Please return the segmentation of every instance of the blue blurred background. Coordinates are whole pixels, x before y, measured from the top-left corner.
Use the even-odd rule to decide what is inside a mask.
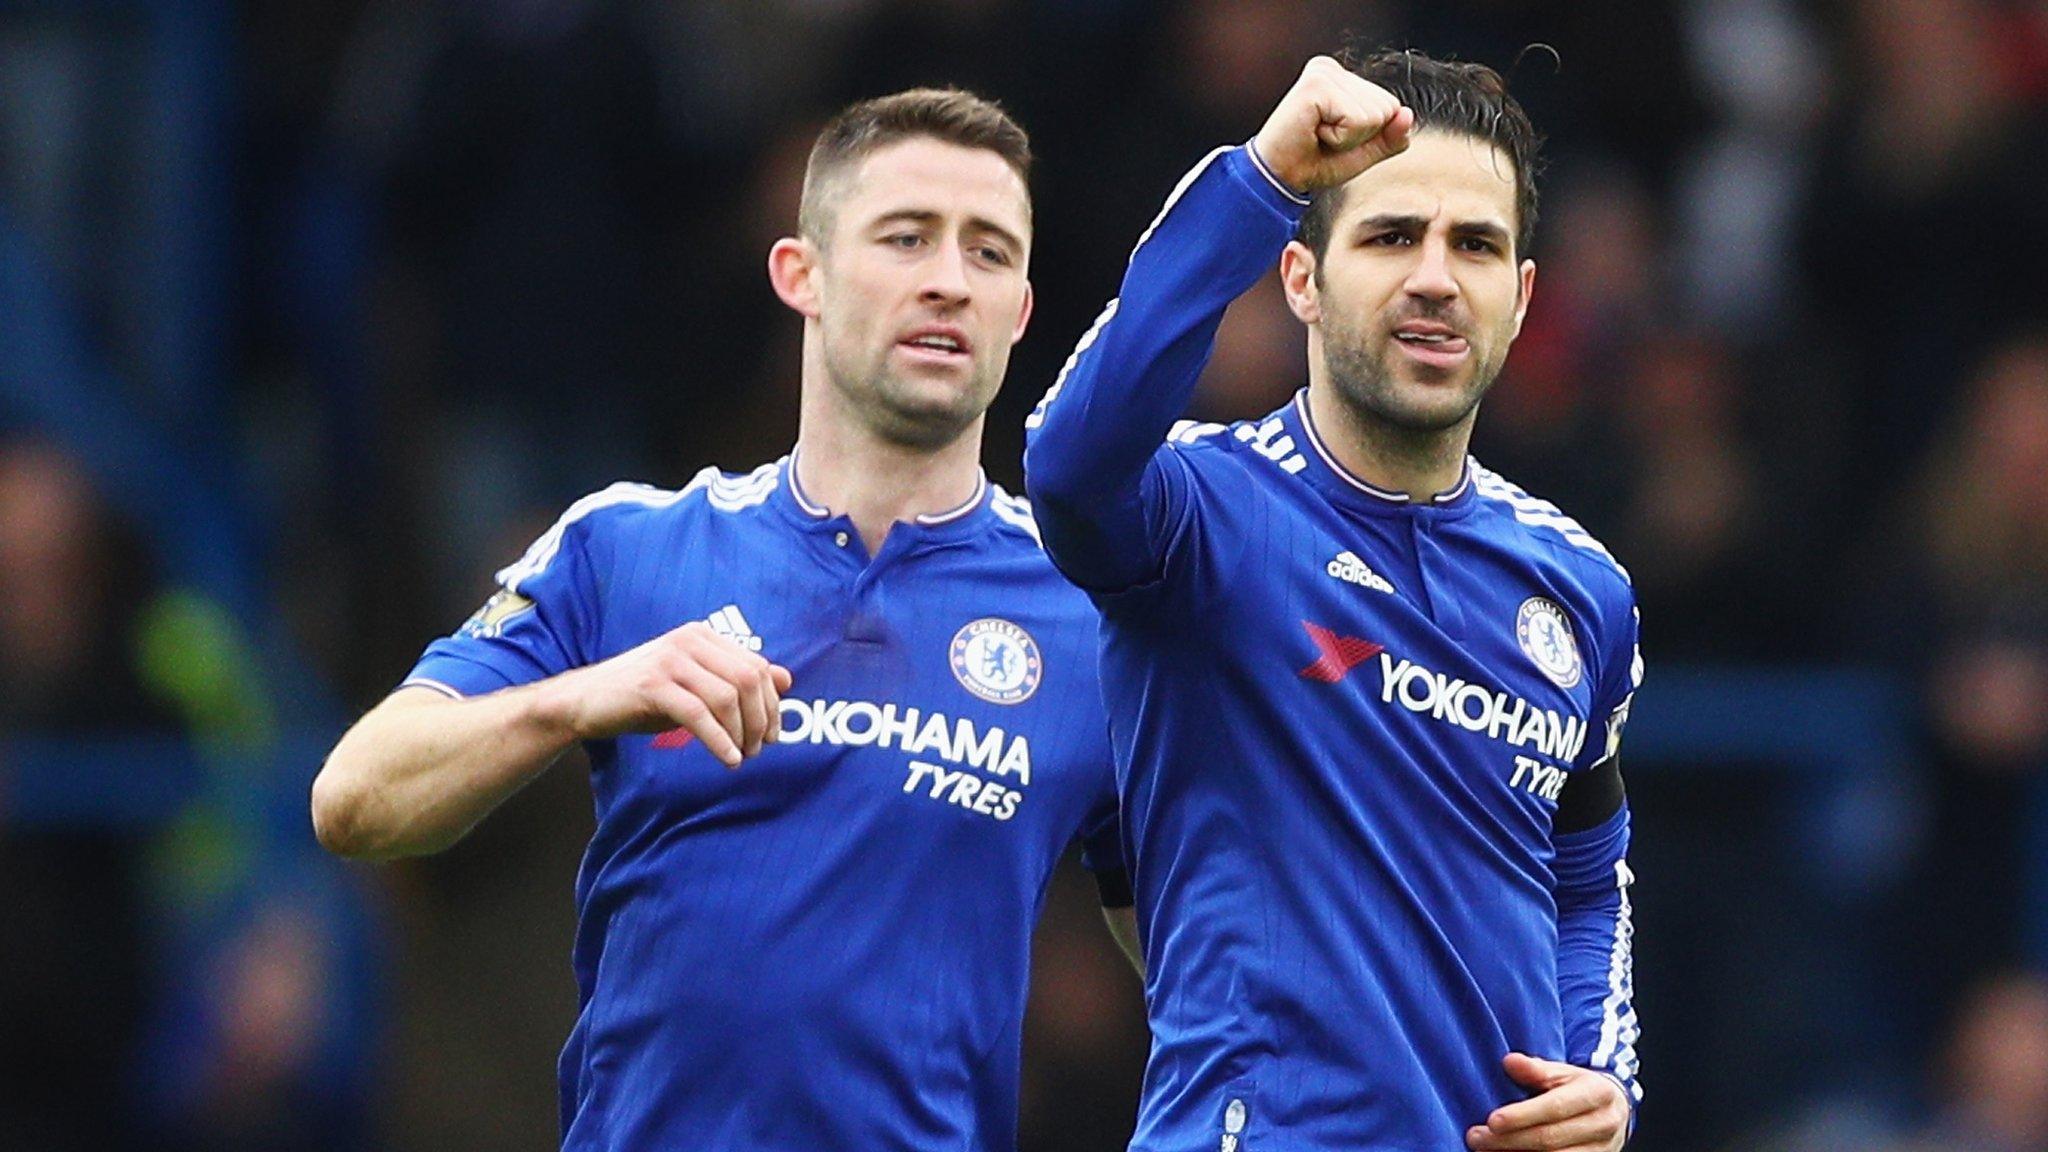
[[[1306,58],[1344,33],[1509,66],[1528,43],[1513,82],[1551,143],[1529,323],[1480,424],[1479,456],[1579,517],[1629,564],[1641,593],[1649,673],[1629,734],[1646,1104],[1640,1150],[2048,1150],[2048,3],[2019,0],[758,0],[265,0],[0,2],[0,1149],[533,1149],[555,1141],[553,1056],[573,1017],[571,879],[592,819],[582,764],[568,760],[443,857],[370,869],[322,858],[305,819],[306,788],[332,738],[486,596],[488,577],[574,497],[623,476],[676,485],[708,462],[739,468],[780,454],[794,434],[799,326],[766,287],[765,249],[792,226],[803,157],[822,118],[847,100],[931,81],[973,86],[1017,112],[1038,146],[1037,315],[989,425],[988,471],[1016,491],[1023,416],[1116,283],[1130,245],[1182,171],[1214,145],[1248,138]],[[1136,984],[1102,933],[1087,881],[1071,868],[1055,882],[1041,932],[1027,1051],[1025,1149],[1118,1150],[1128,1135],[1146,1042]],[[1272,408],[1304,379],[1300,333],[1269,281],[1232,309],[1196,414],[1231,419]]]

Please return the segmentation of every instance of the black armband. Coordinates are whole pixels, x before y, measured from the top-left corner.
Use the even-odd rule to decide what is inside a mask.
[[[1569,773],[1561,791],[1553,823],[1553,835],[1586,831],[1599,826],[1620,810],[1626,797],[1618,755],[1609,757],[1590,769]]]

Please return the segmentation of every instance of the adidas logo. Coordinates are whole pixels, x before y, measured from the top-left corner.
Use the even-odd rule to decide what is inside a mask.
[[[1396,591],[1391,584],[1376,573],[1353,553],[1347,550],[1341,552],[1326,565],[1326,573],[1334,578],[1385,593],[1391,594]]]
[[[762,638],[754,633],[737,605],[728,605],[708,615],[705,621],[716,633],[753,652],[760,652],[763,645]]]

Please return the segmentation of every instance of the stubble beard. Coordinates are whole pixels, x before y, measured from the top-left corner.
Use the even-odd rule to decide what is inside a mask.
[[[1505,358],[1506,341],[1490,341],[1485,357],[1478,361],[1470,378],[1450,397],[1410,397],[1403,394],[1404,385],[1391,362],[1393,336],[1378,350],[1373,349],[1368,332],[1327,315],[1320,326],[1325,373],[1336,395],[1362,429],[1384,431],[1405,440],[1424,441],[1439,438],[1468,423],[1497,378]],[[1424,387],[1410,382],[1408,388]]]
[[[834,387],[861,423],[878,438],[897,447],[932,452],[952,444],[983,415],[996,394],[989,377],[1000,374],[1001,365],[973,364],[966,387],[950,397],[935,398],[893,372],[887,363],[887,348],[872,362],[855,366],[827,352],[827,368]]]

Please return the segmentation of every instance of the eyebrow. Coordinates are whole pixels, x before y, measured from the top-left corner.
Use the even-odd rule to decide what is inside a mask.
[[[979,216],[969,216],[965,224],[970,231],[986,232],[993,235],[1019,253],[1026,250],[1024,241],[1008,228],[995,222]],[[876,219],[873,226],[878,228],[897,221],[928,225],[942,221],[942,213],[926,209],[901,209],[886,213]]]
[[[1382,214],[1361,219],[1352,230],[1354,234],[1370,231],[1392,231],[1415,232],[1425,231],[1429,224],[1428,218],[1410,214]],[[1450,230],[1453,236],[1483,238],[1504,246],[1509,244],[1510,236],[1505,227],[1491,220],[1471,220],[1452,223]]]

